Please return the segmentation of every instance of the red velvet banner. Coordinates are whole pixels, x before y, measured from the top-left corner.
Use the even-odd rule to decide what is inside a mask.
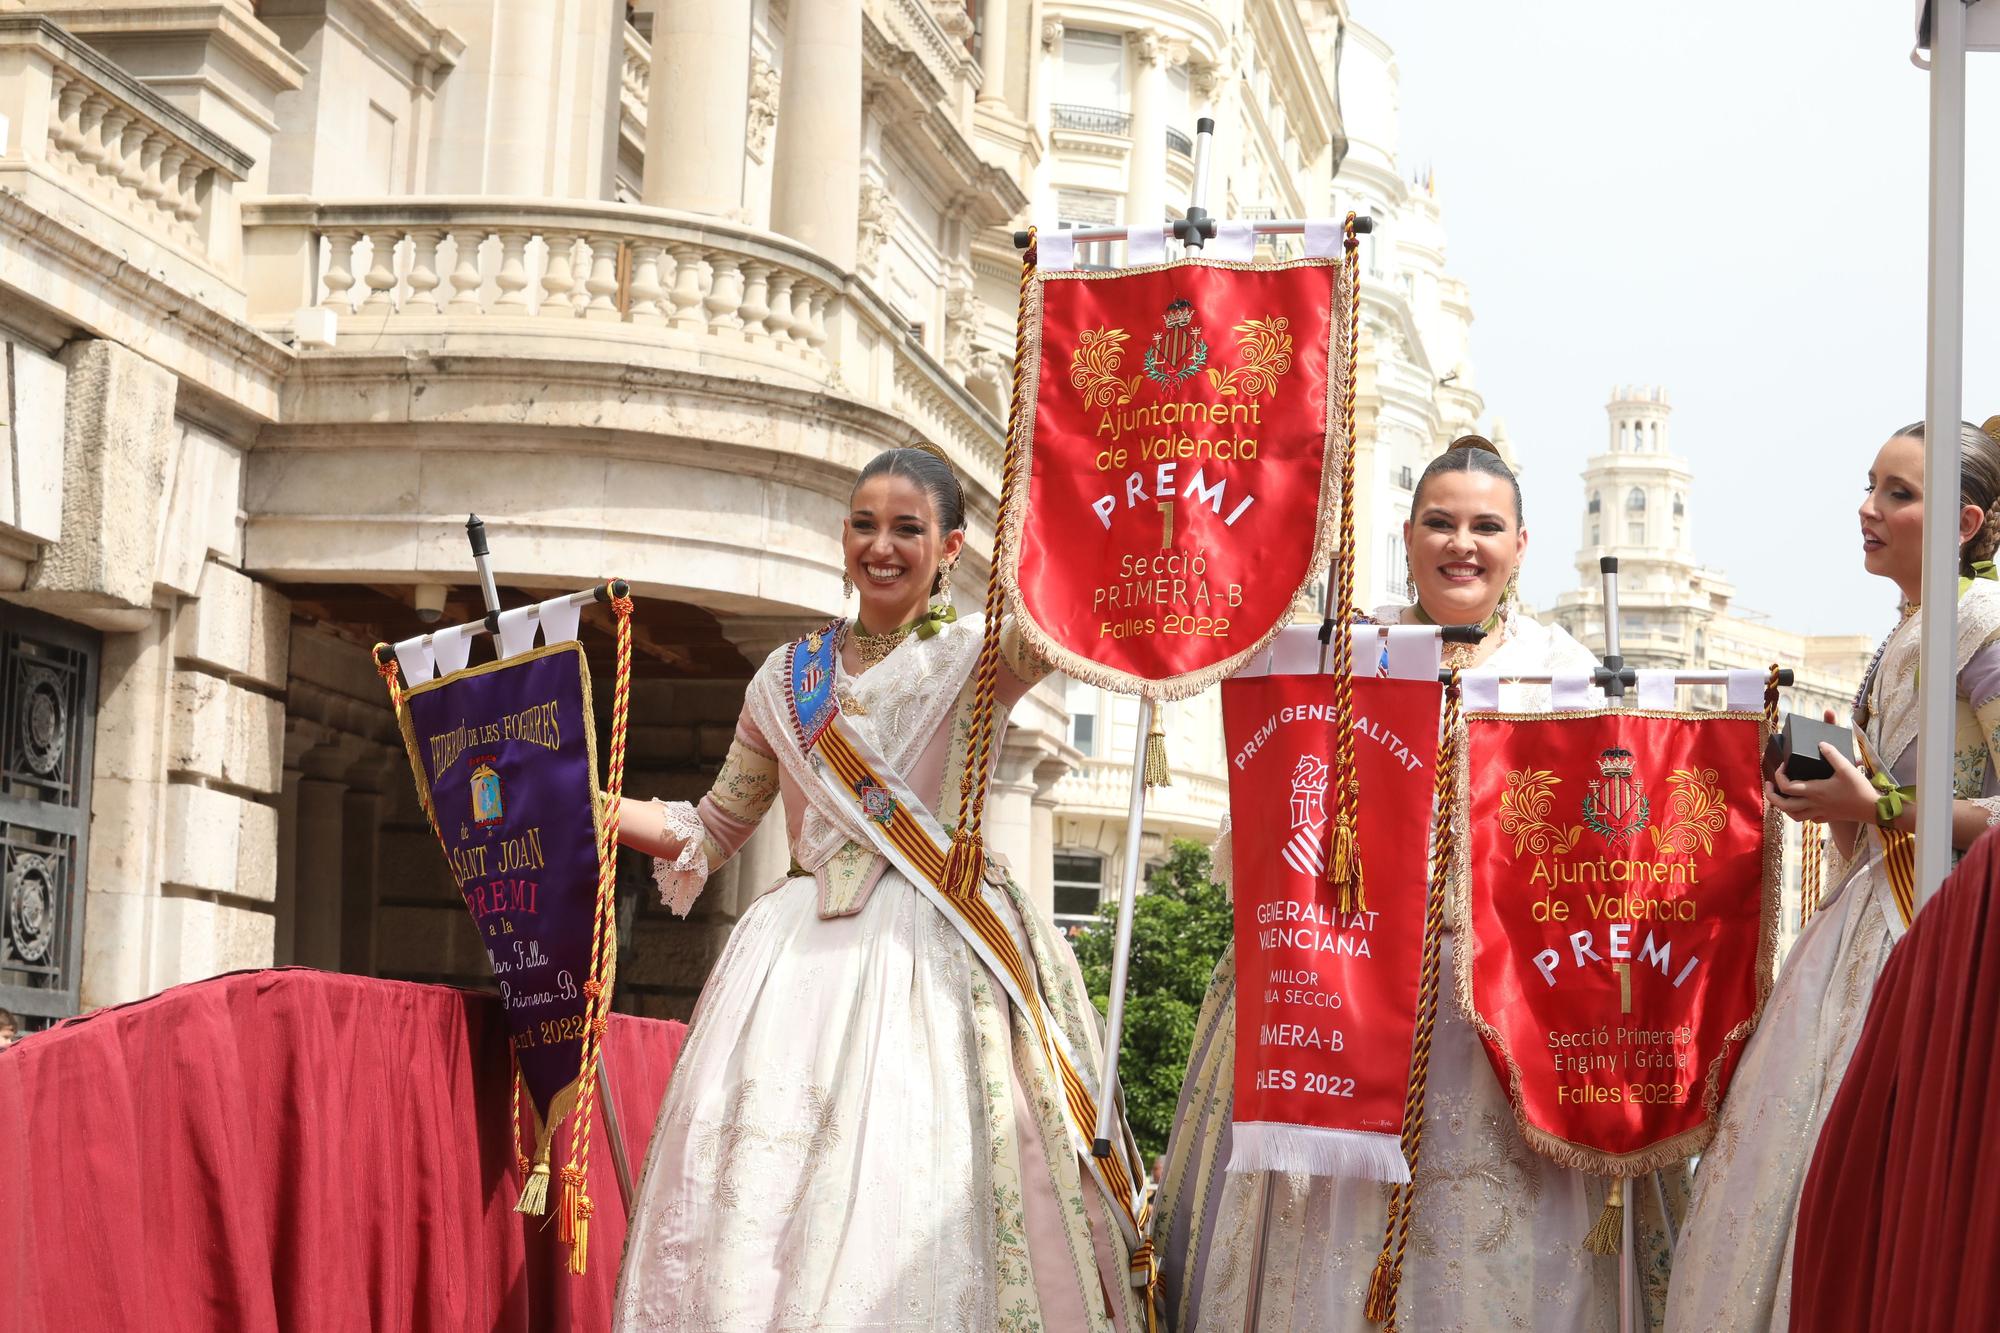
[[[1731,1071],[1770,987],[1777,919],[1777,836],[1762,798],[1763,719],[1757,714],[1646,714],[1608,712],[1522,717],[1468,716],[1467,817],[1460,820],[1469,887],[1458,907],[1459,940],[1470,941],[1470,965],[1459,972],[1460,1005],[1479,1030],[1533,1146],[1568,1165],[1619,1175],[1638,1174],[1701,1150]]]
[[[1230,771],[1237,995],[1233,1170],[1273,1169],[1407,1181],[1399,1143],[1416,1017],[1441,690],[1435,681],[1354,679],[1355,761],[1360,775],[1370,910],[1338,913],[1325,873],[1331,837],[1329,785],[1337,735],[1332,676],[1290,675],[1229,680],[1221,688]]]
[[[1332,545],[1342,440],[1335,406],[1345,390],[1343,324],[1337,261],[1315,259],[1267,267],[1194,261],[1132,271],[1040,273],[1029,288],[1025,418],[1018,442],[1027,485],[1025,502],[1010,506],[1000,574],[1032,640],[1062,671],[1109,687],[1183,698],[1228,674],[1275,633],[1299,591],[1326,559]]]

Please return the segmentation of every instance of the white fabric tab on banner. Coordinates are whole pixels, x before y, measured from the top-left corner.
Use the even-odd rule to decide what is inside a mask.
[[[528,606],[500,612],[497,619],[498,631],[498,657],[504,660],[518,655],[533,647],[538,623],[533,618],[536,607]]]
[[[1597,703],[1591,692],[1594,681],[1592,675],[1584,673],[1558,673],[1553,676],[1551,683],[1551,698],[1552,708],[1557,711],[1574,711],[1593,708]]]
[[[1037,231],[1037,268],[1048,271],[1066,271],[1074,268],[1076,260],[1076,240],[1073,232],[1053,227],[1040,227]]]
[[[540,602],[538,609],[544,644],[551,646],[578,638],[581,606],[566,596]]]
[[[1727,672],[1726,705],[1729,712],[1762,712],[1764,704],[1764,695],[1769,672],[1761,669],[1732,669]]]
[[[1351,670],[1354,675],[1374,676],[1380,673],[1383,647],[1380,627],[1370,624],[1351,626],[1350,633]],[[1331,670],[1337,670],[1339,663],[1330,660],[1328,665]]]
[[[1273,643],[1273,650],[1269,657],[1268,674],[1315,674],[1319,669],[1320,646],[1315,625],[1294,625],[1283,628]]]
[[[435,656],[429,636],[419,636],[394,644],[394,651],[400,665],[406,687],[413,687],[431,680],[435,675]]]
[[[437,632],[430,637],[440,675],[449,675],[464,668],[469,660],[473,635],[483,628],[481,622],[473,622]]]
[[[1304,252],[1307,257],[1316,258],[1338,257],[1341,253],[1344,234],[1344,224],[1341,220],[1329,219],[1310,219],[1305,222],[1304,239]]]
[[[1436,681],[1441,659],[1441,637],[1435,627],[1395,625],[1388,628],[1387,674],[1392,678]]]
[[[1253,258],[1255,246],[1255,228],[1252,222],[1238,220],[1218,220],[1216,236],[1206,243],[1202,254],[1211,259],[1246,262]]]
[[[1164,229],[1139,227],[1128,233],[1126,245],[1126,261],[1128,268],[1166,263],[1166,234]]]
[[[1500,673],[1489,668],[1461,672],[1461,707],[1464,712],[1497,712],[1499,708]]]
[[[1642,710],[1653,711],[1672,711],[1676,704],[1676,689],[1673,670],[1641,669],[1636,672],[1636,689],[1637,707]]]

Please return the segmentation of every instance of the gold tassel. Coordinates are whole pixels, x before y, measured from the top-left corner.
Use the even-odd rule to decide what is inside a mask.
[[[572,1275],[581,1276],[586,1270],[589,1219],[592,1206],[587,1198],[580,1202],[577,1218],[573,1225],[573,1233],[568,1256],[568,1270]]]
[[[521,1194],[514,1210],[518,1213],[535,1216],[545,1215],[550,1177],[549,1152],[548,1145],[544,1143],[539,1150],[525,1181]]]
[[[1143,783],[1149,787],[1164,787],[1173,785],[1165,747],[1163,729],[1156,704],[1151,727],[1147,737],[1143,769]]]
[[[1615,1256],[1621,1251],[1623,1238],[1623,1180],[1612,1179],[1605,1205],[1584,1242],[1585,1249],[1598,1255]]]
[[[1361,860],[1357,846],[1352,816],[1344,815],[1337,819],[1333,832],[1326,882],[1336,889],[1336,910],[1343,913],[1366,911]]]
[[[1381,1323],[1388,1318],[1392,1277],[1389,1251],[1386,1247],[1378,1256],[1369,1280],[1364,1315],[1370,1322]]]
[[[962,825],[954,833],[941,878],[939,888],[954,901],[968,904],[978,893],[983,871],[983,849],[980,839]]]

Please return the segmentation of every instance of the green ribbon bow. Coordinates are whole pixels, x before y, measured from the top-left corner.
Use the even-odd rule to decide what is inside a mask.
[[[1973,562],[1971,575],[1961,575],[1958,582],[1958,592],[1961,597],[1970,589],[1974,581],[1978,579],[2000,581],[2000,570],[1992,559]]]
[[[915,623],[915,632],[918,637],[924,639],[935,637],[945,626],[957,622],[957,613],[955,607],[949,604],[929,606],[925,613]]]
[[[1914,801],[1917,791],[1915,785],[1897,785],[1893,778],[1881,772],[1871,774],[1871,784],[1882,794],[1875,803],[1879,823],[1885,826],[1893,824],[1900,816],[1908,804]]]

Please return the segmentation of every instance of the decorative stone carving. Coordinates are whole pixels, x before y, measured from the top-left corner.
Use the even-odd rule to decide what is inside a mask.
[[[1064,32],[1064,23],[1060,17],[1045,17],[1041,27],[1041,44],[1045,50],[1053,49],[1061,42]]]
[[[975,30],[973,20],[961,0],[931,0],[930,8],[941,29],[951,38],[962,41],[971,38]]]
[[[1132,46],[1137,59],[1142,65],[1151,66],[1158,64],[1169,52],[1168,43],[1161,33],[1151,30],[1141,30],[1132,34]]]
[[[1212,97],[1224,81],[1226,72],[1223,66],[1217,63],[1195,63],[1190,65],[1190,85],[1193,92],[1198,96],[1205,99]]]
[[[749,86],[749,103],[746,130],[749,150],[759,161],[763,160],[778,112],[780,85],[779,75],[773,66],[759,54],[752,52]]]
[[[983,304],[970,287],[961,285],[952,287],[946,297],[945,363],[948,370],[962,380],[969,376],[973,360],[973,344],[983,317]]]
[[[877,271],[881,250],[893,228],[898,214],[898,207],[887,187],[876,179],[869,177],[862,180],[858,217],[857,269],[871,276]]]

